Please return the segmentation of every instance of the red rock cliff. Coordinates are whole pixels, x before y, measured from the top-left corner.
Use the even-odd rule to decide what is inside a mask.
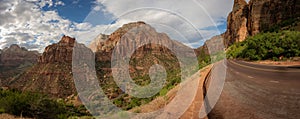
[[[236,42],[240,42],[244,40],[249,35],[254,35],[261,32],[266,30],[279,23],[285,20],[296,18],[300,17],[300,1],[298,0],[250,0],[248,4],[243,0],[234,0],[234,4],[232,12],[229,14],[227,22],[227,30],[224,34],[225,41],[225,45],[228,46]]]
[[[41,57],[40,57],[38,62],[41,63],[54,63],[52,62],[68,63],[72,62],[72,54],[75,41],[75,38],[72,38],[68,36],[63,36],[61,40],[57,43],[46,47],[44,52]]]

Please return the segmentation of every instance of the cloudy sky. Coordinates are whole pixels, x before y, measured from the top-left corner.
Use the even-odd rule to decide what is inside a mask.
[[[8,47],[12,44],[18,44],[31,50],[38,50],[42,52],[46,46],[59,41],[62,35],[68,35],[76,38],[79,42],[87,44],[96,37],[99,33],[109,34],[126,23],[137,21],[144,21],[154,27],[157,31],[167,33],[172,39],[177,40],[189,46],[196,48],[203,44],[203,41],[226,30],[226,21],[228,13],[231,11],[233,4],[233,0],[0,0],[0,48]]]

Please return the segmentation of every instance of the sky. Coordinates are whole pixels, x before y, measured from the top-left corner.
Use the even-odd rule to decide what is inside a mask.
[[[110,34],[124,24],[137,21],[144,21],[154,27],[157,31],[166,33],[173,39],[181,42],[193,48],[196,48],[203,45],[204,41],[216,35],[223,33],[226,29],[227,16],[232,9],[233,4],[233,0],[0,0],[0,50],[13,44],[17,44],[30,50],[36,50],[43,52],[44,48],[49,45],[58,42],[63,35],[75,37],[78,42],[88,45],[93,40],[100,34]]]

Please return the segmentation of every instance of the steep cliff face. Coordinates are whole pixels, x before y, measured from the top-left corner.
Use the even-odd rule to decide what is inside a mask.
[[[107,40],[98,43],[96,56],[98,61],[110,61],[112,57],[111,56],[113,53],[118,54],[119,58],[128,58],[139,60],[140,59],[144,59],[147,54],[151,54],[152,56],[163,57],[166,59],[176,59],[171,51],[176,51],[183,54],[187,56],[192,56],[192,52],[185,52],[189,50],[192,51],[190,48],[176,41],[172,40],[164,33],[158,33],[154,28],[147,24],[143,22],[135,22],[126,24],[108,36]],[[131,55],[127,55],[131,53],[134,53]],[[159,61],[153,60],[157,62]],[[143,67],[145,66],[140,66]]]
[[[247,2],[246,4],[245,0],[234,0],[234,2],[233,11],[228,15],[227,26],[227,30],[225,33],[225,38],[231,40],[227,40],[226,39],[225,44],[231,44],[235,42],[239,42],[244,40],[248,35],[248,33],[249,35],[247,26],[248,18],[248,14],[249,12]]]
[[[143,22],[135,22],[133,23],[125,24],[110,35],[107,37],[109,38],[103,37],[108,40],[98,43],[97,48],[98,51],[104,53],[111,53],[114,49],[117,54],[122,54],[119,56],[125,56],[125,54],[129,51],[135,51],[136,55],[132,56],[135,57],[143,56],[143,54],[148,51],[151,51],[151,54],[158,55],[156,54],[166,53],[170,50],[177,49],[177,51],[183,51],[188,48],[188,47],[180,43],[170,39],[167,34],[163,33],[158,33],[154,28],[147,24]],[[116,49],[114,48],[118,45],[119,48]],[[161,44],[165,46],[156,45]],[[148,44],[146,45],[143,44]]]
[[[254,35],[258,33],[268,29],[274,25],[275,25],[285,20],[293,18],[300,17],[299,13],[300,7],[299,8],[300,2],[299,0],[251,0],[249,3],[249,9],[248,24],[247,24],[250,35]]]
[[[109,37],[109,35],[101,34],[99,35],[90,43],[89,48],[94,52],[98,52],[96,51],[101,48],[98,47],[102,45],[100,45],[101,42],[105,42]]]
[[[150,82],[150,77],[148,76],[149,70],[153,65],[157,64],[163,66],[169,74],[167,79],[166,85],[174,85],[177,83],[176,79],[180,79],[180,74],[177,74],[181,67],[177,59],[176,54],[171,51],[176,51],[187,59],[194,53],[192,49],[176,41],[172,40],[164,33],[158,33],[154,28],[147,24],[143,22],[135,22],[126,24],[121,27],[114,32],[104,41],[99,43],[97,47],[96,58],[97,62],[96,64],[97,74],[100,80],[100,84],[103,88],[108,97],[113,99],[120,96],[126,101],[130,101],[131,97],[126,95],[122,96],[122,92],[114,82],[112,75],[111,62],[113,52],[119,56],[112,58],[115,59],[129,59],[129,72],[131,77],[136,83],[140,85],[144,85]]]
[[[37,63],[38,57],[41,55],[36,51],[28,51],[26,48],[18,46],[19,45],[14,44],[9,47],[2,50],[0,50],[0,86],[7,86],[7,83],[11,80],[9,79],[21,73],[29,67]]]
[[[43,54],[39,58],[39,62],[21,75],[17,77],[13,80],[10,83],[11,88],[14,88],[26,91],[39,92],[47,94],[54,97],[60,97],[65,98],[71,95],[76,94],[76,90],[72,75],[72,59],[73,47],[77,44],[75,39],[67,36],[63,36],[61,40],[57,43],[50,45],[46,47]]]
[[[244,40],[249,35],[256,35],[256,34],[264,31],[269,29],[275,25],[280,23],[286,20],[293,19],[300,17],[300,1],[298,0],[250,0],[248,4],[243,0],[235,0],[234,2],[233,11],[229,14],[227,22],[228,22],[227,26],[227,30],[224,34],[225,41],[225,45],[228,46],[236,42],[240,42]]]
[[[71,63],[72,61],[72,54],[75,41],[75,39],[67,36],[63,36],[61,40],[57,44],[53,44],[49,46],[46,47],[44,52],[40,58],[39,59],[39,63],[56,63],[54,62],[61,63]]]

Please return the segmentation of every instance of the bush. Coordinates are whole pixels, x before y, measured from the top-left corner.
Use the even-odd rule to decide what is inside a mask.
[[[227,58],[239,58],[247,60],[265,60],[269,59],[270,60],[281,60],[286,59],[292,57],[296,57],[300,56],[300,32],[298,31],[280,31],[282,32],[265,33],[261,33],[252,37],[247,38],[246,40],[240,43],[237,43],[231,46],[227,52]]]
[[[22,92],[14,90],[10,91],[11,90],[0,90],[0,113],[6,113],[18,116],[28,117],[35,118],[48,118],[50,119],[67,117],[72,116],[82,116],[89,115],[84,108],[84,110],[83,110],[76,107],[72,105],[73,106],[67,106],[67,104],[53,100],[44,95],[35,93],[26,92]]]

